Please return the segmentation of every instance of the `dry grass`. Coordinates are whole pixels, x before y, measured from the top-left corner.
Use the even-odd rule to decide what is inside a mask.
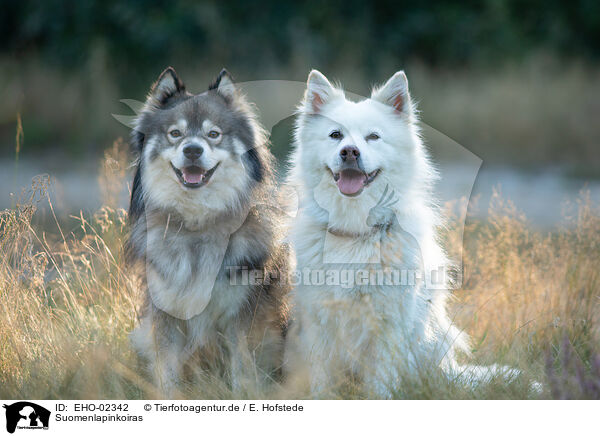
[[[600,351],[600,210],[590,202],[588,194],[584,193],[565,209],[565,226],[550,233],[543,233],[532,230],[525,217],[515,209],[514,205],[495,192],[490,202],[489,219],[485,222],[468,222],[465,229],[464,258],[465,277],[462,289],[456,292],[454,308],[456,322],[471,335],[475,356],[483,364],[500,361],[523,370],[526,376],[541,381],[548,387],[557,380],[548,380],[548,376],[556,378],[556,370],[566,379],[574,374],[574,367],[579,366],[586,372],[594,367]],[[590,397],[581,392],[571,391],[574,397]]]
[[[469,221],[465,231],[465,282],[452,307],[457,323],[473,337],[474,358],[481,363],[501,362],[521,369],[524,377],[509,385],[499,380],[471,389],[446,381],[435,369],[425,369],[421,377],[406,382],[397,398],[595,398],[600,390],[599,351],[600,255],[600,214],[583,195],[571,209],[569,226],[547,234],[533,231],[522,216],[498,194],[492,199],[490,219],[485,222]],[[126,212],[105,206],[92,217],[71,217],[75,226],[68,232],[56,222],[56,232],[45,233],[31,224],[38,202],[47,201],[45,181],[40,179],[19,205],[0,213],[0,398],[146,398],[158,395],[152,383],[140,374],[137,361],[129,346],[127,335],[134,325],[136,310],[135,284],[123,267],[123,240],[126,234]],[[126,155],[118,142],[107,154],[101,166],[101,182],[109,205],[124,182]],[[182,396],[192,398],[236,398],[224,381],[206,373],[197,384],[183,387]],[[307,394],[301,390],[285,393],[275,386],[266,391],[258,387],[240,395],[247,397],[302,397]],[[459,226],[454,223],[446,234],[449,247],[455,248],[461,245]],[[347,398],[366,398],[368,394],[350,385],[342,395]],[[542,381],[545,390],[538,394],[529,389],[530,380]]]
[[[332,79],[340,80],[349,90],[367,96],[371,83],[384,81],[400,68],[407,70],[412,92],[427,124],[452,138],[479,156],[487,163],[529,165],[568,165],[573,171],[598,177],[600,132],[596,121],[600,113],[600,70],[598,66],[584,61],[567,60],[538,56],[516,64],[487,69],[477,68],[430,68],[414,62],[399,64],[397,58],[388,64],[369,67],[368,71],[342,65],[329,73]],[[4,103],[0,108],[0,142],[7,144],[12,142],[17,121],[15,108],[20,111],[27,136],[28,150],[46,151],[51,146],[74,153],[97,152],[111,139],[128,131],[109,114],[131,115],[130,111],[119,99],[141,99],[162,68],[121,84],[123,77],[116,75],[105,52],[96,48],[85,66],[76,71],[68,71],[34,60],[0,58],[0,89]],[[224,65],[203,59],[175,66],[192,91],[202,91]],[[254,70],[242,80],[257,80],[272,79],[305,81],[312,62],[299,58],[294,65]],[[275,154],[282,155],[287,152],[287,141],[283,141]],[[228,65],[234,76],[243,76],[238,66]]]
[[[600,76],[595,68],[576,62],[564,62],[558,59],[539,56],[517,65],[506,65],[491,71],[465,70],[461,71],[435,70],[417,66],[407,68],[414,96],[420,102],[419,108],[426,123],[455,140],[479,156],[487,163],[538,167],[542,165],[560,166],[569,165],[575,175],[598,177],[600,131],[592,120],[600,115],[600,105],[597,97],[600,92]]]

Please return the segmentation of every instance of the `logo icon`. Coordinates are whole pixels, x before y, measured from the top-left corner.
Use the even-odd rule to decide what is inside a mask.
[[[17,428],[22,429],[48,429],[50,416],[51,412],[43,407],[31,402],[22,401],[7,405],[2,405],[6,410],[6,428],[9,433],[14,433]]]

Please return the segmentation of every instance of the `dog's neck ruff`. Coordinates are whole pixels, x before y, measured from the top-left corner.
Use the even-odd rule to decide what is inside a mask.
[[[327,227],[327,232],[334,236],[342,238],[361,239],[367,239],[378,234],[382,232],[387,232],[390,228],[393,222],[389,221],[390,222],[380,223],[372,226],[370,230],[366,232],[353,232],[332,228],[334,227]]]

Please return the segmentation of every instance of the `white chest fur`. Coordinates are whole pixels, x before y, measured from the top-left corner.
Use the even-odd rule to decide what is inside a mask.
[[[295,244],[300,282],[294,292],[294,299],[302,329],[302,338],[306,344],[310,344],[311,352],[330,357],[329,361],[354,366],[358,365],[362,357],[379,353],[372,350],[393,346],[400,355],[409,356],[408,347],[417,342],[417,338],[424,339],[430,317],[430,295],[419,279],[423,274],[424,263],[419,245],[413,237],[398,229],[357,238],[340,237],[329,234],[321,223],[301,213],[297,220]],[[339,277],[339,282],[318,280],[316,271],[322,271],[324,276]],[[335,252],[337,263],[328,262],[328,251]]]

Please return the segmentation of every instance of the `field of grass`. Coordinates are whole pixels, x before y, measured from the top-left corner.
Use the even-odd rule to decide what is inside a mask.
[[[90,217],[80,214],[66,223],[57,221],[51,229],[35,225],[36,206],[47,201],[45,180],[40,178],[14,208],[0,212],[0,398],[67,399],[149,398],[158,396],[157,388],[141,372],[135,355],[129,346],[128,333],[134,326],[138,301],[134,278],[123,268],[123,241],[127,231],[127,211],[114,208],[114,197],[124,183],[126,154],[117,145],[108,151],[102,164],[99,178],[106,205]],[[471,389],[446,380],[433,368],[424,368],[420,377],[406,380],[397,398],[481,399],[485,398],[600,398],[600,218],[600,210],[582,195],[566,213],[567,226],[547,233],[532,230],[523,216],[499,194],[492,198],[490,218],[485,222],[469,219],[465,228],[463,260],[465,280],[452,305],[452,313],[456,323],[472,336],[473,361],[484,364],[501,363],[521,369],[523,376],[511,384],[498,379]],[[233,393],[224,381],[211,374],[201,374],[197,382],[182,387],[181,396],[185,398],[305,398],[306,390],[285,388],[276,384],[267,388],[256,386],[243,393]],[[449,252],[457,254],[463,242],[459,224],[451,220],[444,234]],[[351,387],[342,396],[346,398],[370,398],[369,391]],[[535,380],[543,384],[542,392],[531,391],[530,382]]]
[[[483,159],[486,164],[501,164],[531,167],[549,166],[566,166],[573,175],[598,178],[600,165],[598,117],[599,112],[600,72],[598,65],[581,60],[565,60],[550,56],[537,55],[518,62],[505,64],[489,69],[478,67],[432,68],[416,62],[399,63],[395,60],[385,65],[372,65],[369,69],[340,65],[334,71],[322,69],[327,76],[343,83],[346,89],[359,95],[368,95],[371,86],[385,81],[398,69],[406,69],[413,98],[418,102],[425,123],[453,139]],[[12,150],[15,127],[20,112],[27,144],[23,152],[35,156],[50,149],[55,153],[59,151],[69,156],[97,156],[113,138],[128,135],[128,130],[113,118],[111,114],[132,115],[130,110],[119,99],[143,100],[150,86],[165,65],[154,71],[132,69],[132,77],[121,77],[112,70],[104,52],[95,50],[86,65],[78,70],[64,70],[34,59],[17,61],[0,56],[0,93],[3,97],[3,104],[0,108],[0,145],[0,157],[6,157]],[[233,65],[226,65],[237,80],[243,82],[258,80],[289,80],[304,83],[310,69],[323,67],[300,58],[296,64],[253,70],[245,75]],[[202,92],[224,65],[210,60],[188,60],[183,65],[173,64],[191,92]],[[287,141],[274,142],[276,155],[285,155],[288,151]]]

